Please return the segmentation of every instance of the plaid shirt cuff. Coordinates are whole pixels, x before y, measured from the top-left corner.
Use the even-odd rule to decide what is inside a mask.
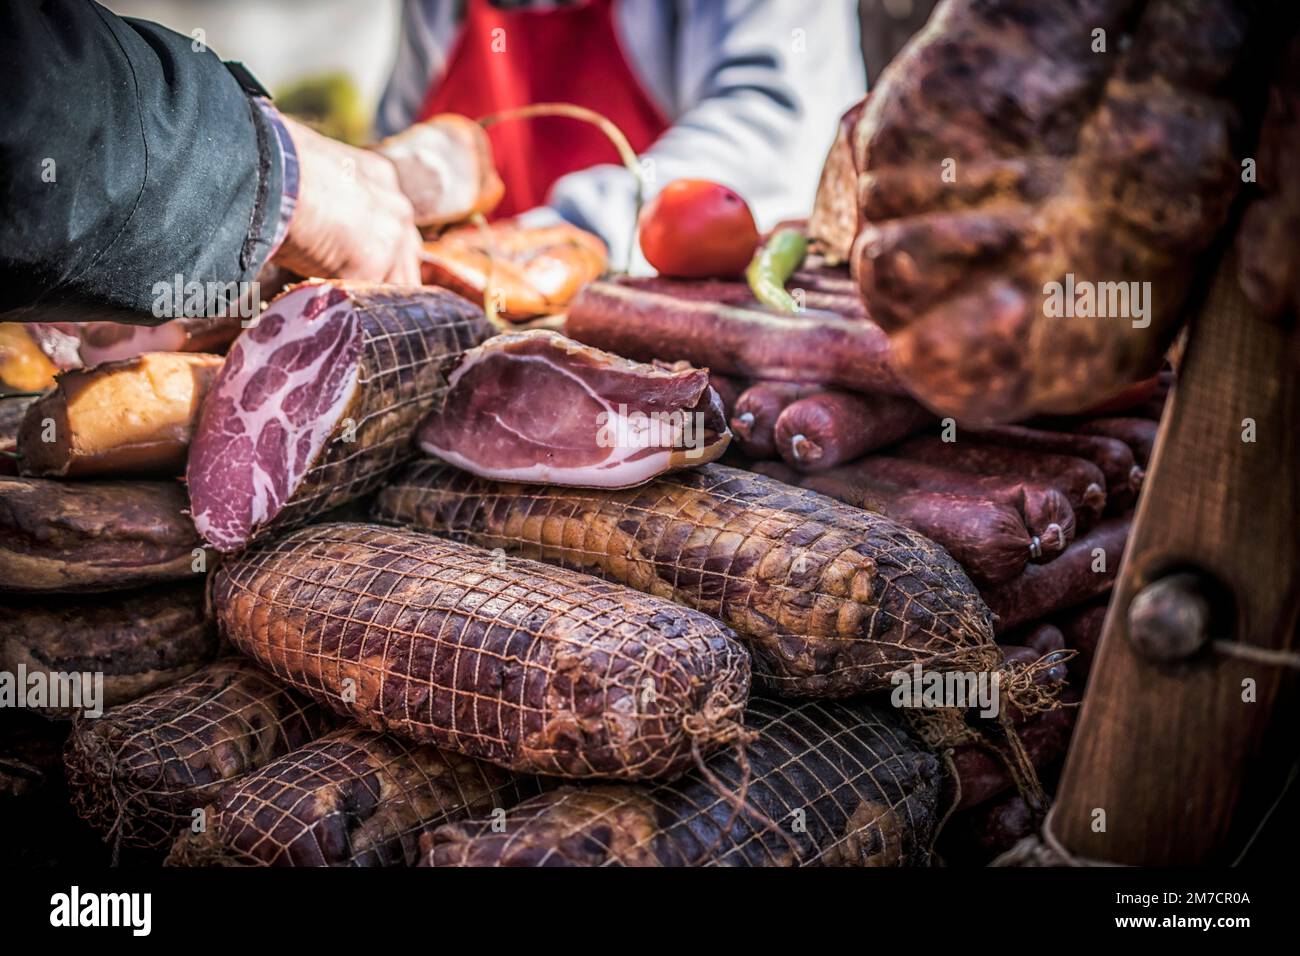
[[[279,210],[279,218],[268,258],[273,258],[284,240],[296,206],[299,187],[299,174],[298,159],[293,142],[281,115],[268,99],[256,96],[253,101],[258,107],[274,132],[279,146],[278,152],[281,171],[281,200]]]

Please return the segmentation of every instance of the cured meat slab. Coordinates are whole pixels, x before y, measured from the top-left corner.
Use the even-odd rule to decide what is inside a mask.
[[[418,421],[442,399],[452,367],[462,354],[491,335],[491,327],[479,308],[445,290],[335,282],[310,281],[285,291],[233,345],[206,404],[192,444],[187,473],[195,526],[218,551],[236,550],[266,528],[294,526],[376,488],[390,470],[414,453],[412,437]]]
[[[0,591],[69,592],[113,590],[196,576],[204,569],[202,542],[187,514],[188,504],[184,488],[175,481],[147,481],[125,482],[95,481],[66,482],[49,479],[0,476]]]
[[[564,485],[618,487],[637,485],[668,470],[706,463],[722,456],[730,439],[720,398],[710,386],[707,369],[671,368],[628,361],[546,330],[502,334],[468,353],[452,374],[446,400],[421,424],[418,438],[421,449],[481,476]]]
[[[928,864],[931,839],[941,817],[941,762],[909,732],[897,714],[861,703],[754,701],[749,706],[746,725],[755,733],[743,767],[731,751],[712,757],[707,766],[726,789],[745,798],[747,808],[741,811],[699,772],[659,786],[600,784],[583,788],[564,787],[538,795],[505,812],[505,829],[484,818],[442,826],[421,838],[421,866],[725,866],[758,867],[815,866],[912,866]]]
[[[733,627],[753,651],[756,680],[772,692],[790,696],[846,696],[890,686],[890,673],[917,662],[929,667],[974,668],[992,653],[992,619],[968,577],[951,557],[930,540],[893,521],[759,475],[714,464],[675,473],[638,488],[618,491],[576,490],[486,481],[437,462],[416,462],[375,499],[377,517],[599,575],[706,612]]]
[[[749,686],[750,657],[728,628],[703,614],[585,575],[520,559],[499,559],[487,551],[413,532],[360,524],[319,524],[247,549],[219,566],[212,578],[211,601],[224,636],[283,681],[370,728],[450,749],[522,772],[574,777],[642,778],[679,775],[703,753],[735,739]]]
[[[165,477],[179,475],[184,469],[190,441],[203,405],[222,364],[221,357],[199,353],[150,352],[120,361],[58,374],[55,389],[29,406],[17,436],[22,474],[56,477],[124,477],[134,475]]]

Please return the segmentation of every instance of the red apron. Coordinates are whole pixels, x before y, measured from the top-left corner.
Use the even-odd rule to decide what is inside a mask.
[[[618,126],[638,153],[648,148],[669,124],[639,82],[622,51],[613,21],[613,0],[592,0],[548,10],[494,8],[487,0],[468,0],[465,22],[455,42],[444,74],[427,91],[418,119],[449,111],[477,119],[502,110],[542,102],[567,102],[594,109]],[[543,204],[550,186],[562,175],[598,164],[621,162],[615,148],[595,126],[568,118],[543,117],[502,122],[488,129],[496,164],[505,186],[505,196],[492,218],[511,216]]]

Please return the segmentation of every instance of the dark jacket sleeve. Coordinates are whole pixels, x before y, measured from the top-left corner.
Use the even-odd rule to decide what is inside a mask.
[[[158,282],[230,283],[254,280],[270,251],[280,209],[281,162],[274,133],[254,102],[218,57],[189,38],[144,21],[121,19],[89,0],[0,3],[0,56],[6,78],[0,85],[0,312],[9,320],[106,318],[150,324],[164,320],[151,312]]]

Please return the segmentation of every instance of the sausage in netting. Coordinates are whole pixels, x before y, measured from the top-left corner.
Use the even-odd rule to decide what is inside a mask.
[[[1120,512],[1131,505],[1143,481],[1144,469],[1137,464],[1131,448],[1122,441],[1102,435],[1080,434],[1009,425],[978,429],[973,434],[974,441],[990,445],[1072,456],[1090,461],[1102,471],[1106,482],[1107,508]],[[972,438],[972,431],[968,431],[964,438]]]
[[[73,808],[96,832],[127,847],[163,849],[190,826],[193,812],[214,800],[223,786],[270,761],[296,749],[333,728],[337,722],[331,713],[288,689],[245,659],[232,656],[212,663],[180,681],[119,706],[99,719],[77,718],[63,755]]]
[[[897,455],[929,464],[982,475],[994,475],[1039,481],[1057,488],[1065,494],[1079,522],[1088,524],[1100,516],[1106,504],[1105,476],[1093,463],[1077,457],[979,445],[973,442],[948,442],[934,436],[920,436],[908,440],[896,448]]]
[[[1019,514],[1011,507],[976,498],[942,493],[909,491],[883,482],[846,481],[832,472],[803,475],[799,482],[801,486],[893,520],[920,533],[942,547],[958,562],[977,585],[987,587],[1011,580],[1023,572],[1028,562],[1039,546],[1027,531]]]
[[[738,447],[744,454],[754,459],[772,458],[777,454],[775,434],[776,421],[787,406],[805,397],[822,391],[823,386],[796,382],[765,381],[749,386],[738,398],[730,418],[730,425]]]
[[[982,593],[986,601],[998,616],[997,631],[1001,633],[1083,603],[1110,589],[1115,579],[1123,554],[1132,520],[1132,512],[1126,515],[1106,518],[1077,540],[1056,560],[1047,564],[1028,566],[1019,577]]]
[[[1158,422],[1145,417],[1106,417],[1086,420],[1076,426],[1077,431],[1084,434],[1099,435],[1117,439],[1129,445],[1136,461],[1143,468],[1148,468],[1158,430]]]
[[[888,338],[882,329],[870,320],[845,318],[833,313],[810,310],[790,315],[756,307],[728,306],[640,290],[618,282],[590,282],[570,304],[564,332],[575,340],[639,361],[680,360],[721,373],[755,379],[814,382],[867,392],[904,394],[891,369]]]
[[[744,638],[752,654],[757,682],[783,696],[852,696],[891,685],[893,672],[915,660],[929,667],[966,670],[997,665],[998,653],[991,645],[991,626],[976,589],[956,560],[931,539],[888,519],[762,475],[713,464],[683,470],[630,489],[583,489],[497,482],[479,478],[437,461],[426,461],[413,464],[377,496],[374,517],[597,575],[701,611],[726,623]]]
[[[730,629],[704,614],[594,577],[521,559],[499,562],[491,552],[418,533],[361,524],[317,524],[242,551],[219,565],[210,579],[210,604],[224,637],[283,682],[371,729],[389,731],[417,743],[430,743],[522,772],[560,776],[638,779],[679,774],[710,749],[734,741],[750,683],[750,657]]]
[[[933,421],[933,416],[913,400],[899,396],[865,395],[835,390],[829,390],[791,402],[780,414],[775,425],[775,448],[786,462],[801,470],[816,471],[828,469],[895,442],[925,427]]]
[[[1073,509],[1065,495],[1059,490],[1044,483],[1008,477],[978,475],[912,460],[881,455],[872,455],[834,469],[832,473],[846,481],[881,482],[910,490],[944,493],[984,499],[1013,507],[1020,513],[1029,532],[1039,539],[1043,561],[1054,557],[1074,539],[1076,522]],[[769,472],[780,481],[789,479]]]

